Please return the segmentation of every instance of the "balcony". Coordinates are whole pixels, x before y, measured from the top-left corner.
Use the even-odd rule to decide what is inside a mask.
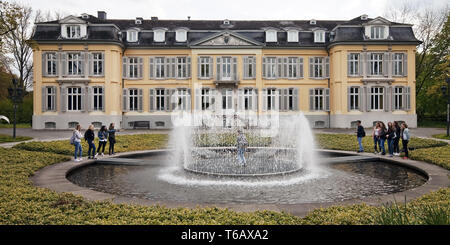
[[[239,77],[239,73],[235,72],[230,72],[232,73],[225,73],[217,74],[215,77],[214,84],[215,82],[216,86],[221,85],[232,85],[236,86],[239,85],[240,82]]]

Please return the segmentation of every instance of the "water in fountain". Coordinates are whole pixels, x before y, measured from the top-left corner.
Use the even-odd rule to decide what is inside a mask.
[[[244,123],[239,115],[232,117],[230,124],[235,126],[223,128],[221,122],[212,122],[215,116],[195,115],[183,112],[173,118],[174,128],[171,133],[169,143],[173,151],[168,161],[170,167],[161,173],[160,177],[174,183],[202,182],[202,178],[186,179],[173,173],[184,171],[223,177],[228,177],[225,182],[223,178],[216,178],[217,182],[209,178],[206,183],[215,182],[214,184],[229,184],[234,181],[233,176],[240,179],[234,179],[240,183],[259,182],[283,184],[279,180],[267,179],[262,180],[253,178],[264,176],[275,176],[280,175],[284,176],[284,184],[299,181],[299,175],[296,175],[297,180],[289,179],[289,174],[294,172],[303,171],[307,173],[301,179],[309,178],[317,175],[318,168],[316,158],[314,139],[313,134],[308,121],[302,113],[290,116],[266,118],[256,120],[260,126],[250,126]],[[242,129],[250,143],[245,155],[247,162],[245,166],[237,162],[236,138],[238,129]],[[209,120],[209,126],[205,126],[205,118]],[[198,123],[200,117],[202,122]]]

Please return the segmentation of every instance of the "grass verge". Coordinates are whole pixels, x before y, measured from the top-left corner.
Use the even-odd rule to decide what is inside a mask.
[[[15,142],[25,141],[28,140],[32,139],[32,137],[22,136],[16,136],[15,140],[11,135],[0,134],[0,143]]]

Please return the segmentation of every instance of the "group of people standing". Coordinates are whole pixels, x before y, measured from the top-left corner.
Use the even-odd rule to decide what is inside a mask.
[[[405,155],[404,155],[403,159],[407,159],[409,156],[408,147],[408,143],[410,139],[410,133],[407,124],[403,122],[401,124],[395,121],[393,122],[388,122],[387,128],[383,122],[380,121],[375,124],[372,135],[374,144],[374,154],[386,155],[385,143],[387,143],[389,156],[391,157],[396,156],[400,156],[400,149],[399,144],[401,139],[402,141],[403,151]],[[365,152],[362,144],[362,138],[365,137],[365,133],[364,129],[361,125],[361,121],[358,120],[357,123],[358,127],[357,136],[359,147],[358,152]]]
[[[88,150],[88,159],[96,159],[101,149],[101,156],[104,156],[104,153],[107,142],[109,142],[109,155],[114,155],[114,146],[116,142],[115,135],[116,131],[114,127],[114,123],[111,123],[107,129],[103,124],[97,135],[99,139],[99,144],[96,153],[96,147],[94,142],[95,138],[94,126],[92,125],[89,126],[84,135],[84,139],[88,142],[89,149]],[[82,161],[82,150],[81,141],[83,137],[81,133],[81,125],[78,124],[73,132],[70,142],[75,148],[74,157],[74,161]]]

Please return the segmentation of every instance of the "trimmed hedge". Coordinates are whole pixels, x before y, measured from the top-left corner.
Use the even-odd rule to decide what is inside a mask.
[[[13,142],[18,142],[22,141],[31,140],[32,138],[33,137],[21,136],[16,136],[16,139],[15,139],[11,136],[10,135],[0,134],[0,143]]]
[[[117,135],[116,137],[115,152],[119,153],[122,152],[158,149],[163,148],[167,145],[168,135],[164,134],[141,134],[139,135]],[[31,151],[48,152],[65,155],[74,155],[74,146],[69,144],[69,139],[65,140],[54,141],[44,142],[32,142],[20,143],[12,148]],[[88,145],[86,141],[82,140],[83,156],[86,156],[88,151]],[[98,138],[95,138],[95,144],[98,148]],[[105,148],[105,152],[108,152],[109,142]]]
[[[415,160],[424,161],[430,163],[435,164],[444,168],[448,170],[450,170],[450,145],[447,145],[447,146],[431,148],[422,149],[418,149],[410,152],[410,158]]]

